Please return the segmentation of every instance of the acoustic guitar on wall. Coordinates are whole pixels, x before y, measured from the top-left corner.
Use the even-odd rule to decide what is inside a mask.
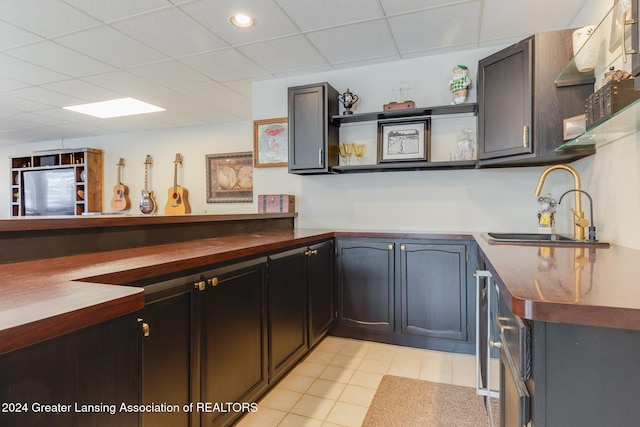
[[[147,155],[145,161],[145,188],[141,191],[142,195],[140,202],[140,209],[143,214],[151,214],[155,212],[156,208],[153,191],[149,191],[148,186],[148,176],[149,168],[152,163],[152,159],[150,155]]]
[[[129,209],[130,203],[128,196],[128,187],[122,184],[121,175],[121,168],[124,167],[124,159],[120,157],[117,167],[117,184],[113,188],[113,192],[114,194],[111,201],[111,206],[112,210],[117,211],[123,211]]]
[[[178,215],[187,214],[191,212],[188,200],[188,193],[187,189],[178,185],[177,180],[177,175],[178,165],[182,163],[182,157],[180,153],[177,153],[174,161],[174,185],[168,189],[168,199],[165,208],[165,214],[170,215]]]

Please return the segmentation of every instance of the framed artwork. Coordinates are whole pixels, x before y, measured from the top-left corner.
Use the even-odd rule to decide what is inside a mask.
[[[206,155],[207,202],[208,203],[253,203],[253,161],[251,152],[239,152],[235,153],[216,154]]]
[[[378,122],[378,163],[406,161],[428,161],[429,154],[430,134],[430,118],[416,120],[394,121],[382,121]]]
[[[288,162],[288,119],[282,118],[259,120],[254,121],[254,167],[272,167],[287,166]]]
[[[632,19],[632,0],[620,0],[615,3],[615,5],[611,20],[612,21],[611,28],[609,51],[613,53],[618,48],[619,48],[622,42],[622,35],[625,34],[625,37],[629,37],[630,33],[625,31],[625,24]]]

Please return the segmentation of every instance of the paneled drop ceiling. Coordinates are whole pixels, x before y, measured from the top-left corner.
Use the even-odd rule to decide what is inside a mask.
[[[1,0],[0,5],[0,143],[9,144],[92,136],[251,119],[251,81],[292,76],[514,42],[533,33],[569,27],[588,0],[579,0],[256,0]],[[98,119],[65,110],[60,107],[123,97],[132,97],[166,108],[164,112],[112,119]],[[230,26],[229,17],[238,12],[250,14],[258,21],[253,28],[241,29]]]

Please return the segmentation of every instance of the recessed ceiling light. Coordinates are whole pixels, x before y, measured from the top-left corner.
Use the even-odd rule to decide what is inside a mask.
[[[122,98],[113,100],[86,104],[64,107],[62,108],[69,110],[89,115],[100,118],[109,118],[127,116],[161,111],[165,111],[165,109],[138,100],[133,98]]]
[[[256,23],[254,19],[247,15],[241,14],[237,14],[239,15],[235,15],[230,18],[230,22],[235,26],[242,28],[247,28],[252,26]]]

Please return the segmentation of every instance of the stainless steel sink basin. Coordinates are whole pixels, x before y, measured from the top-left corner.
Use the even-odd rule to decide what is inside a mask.
[[[489,232],[485,238],[491,244],[506,244],[521,245],[544,246],[554,245],[563,246],[580,246],[603,247],[609,247],[609,243],[597,241],[579,240],[566,235],[556,234],[521,233],[509,233]]]

